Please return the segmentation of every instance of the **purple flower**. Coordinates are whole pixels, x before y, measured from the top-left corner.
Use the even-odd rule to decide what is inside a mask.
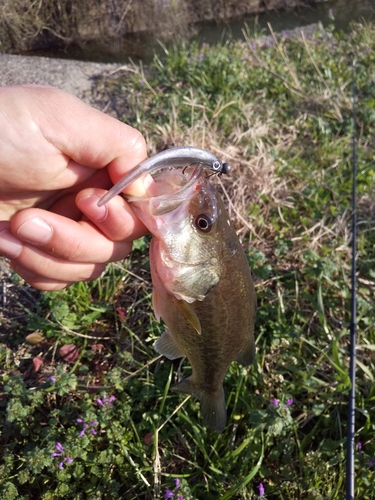
[[[107,397],[105,393],[102,398],[103,399],[97,398],[96,400],[97,404],[98,404],[103,407],[108,406],[109,406],[117,399],[113,396],[110,396],[107,402]]]
[[[261,482],[258,486],[259,493],[259,497],[263,497],[265,492],[265,491],[264,487],[262,483]]]
[[[369,464],[370,467],[375,466],[375,460],[371,460],[370,459]]]
[[[169,488],[165,488],[165,491],[163,497],[166,499],[175,497],[175,493],[172,492]],[[178,489],[180,485],[180,479],[178,478],[174,478],[175,486],[175,490],[179,490]],[[185,500],[182,495],[177,495],[177,500]]]
[[[60,445],[62,444],[58,442],[55,447],[56,448],[59,453],[60,451],[60,456],[64,451],[64,449],[62,445]]]
[[[54,383],[55,381],[56,383],[56,377],[55,377],[51,375],[49,378],[50,381]]]
[[[72,463],[73,461],[74,460],[69,457],[65,457],[63,461],[59,463],[58,467],[61,471],[64,467],[65,462]]]
[[[58,453],[55,452],[50,454],[50,456],[54,458],[57,457],[61,457],[64,453],[64,449],[60,442],[56,443],[55,447]],[[73,461],[73,459],[71,457],[67,456],[59,463],[58,467],[61,471],[62,470],[65,462],[68,462],[70,465]]]
[[[293,398],[289,398],[291,399],[288,399],[286,405],[285,403],[285,407],[288,407],[292,405],[294,401]]]
[[[93,421],[88,424],[92,427],[91,428],[90,430],[93,435],[96,435],[97,433],[97,432],[93,427],[98,425],[98,422],[97,421]]]
[[[275,398],[271,400],[270,403],[272,405],[276,407],[278,407],[279,402],[277,398]]]
[[[85,433],[87,426],[87,425],[83,420],[79,418],[78,420],[77,418],[77,422],[80,423],[84,424],[83,425],[83,428],[79,435],[79,437],[83,437],[83,436]]]
[[[81,419],[77,419],[77,421],[78,423],[82,423],[83,428],[79,435],[79,437],[83,437],[89,425],[91,434],[96,435],[97,433],[97,432],[93,427],[98,425],[98,422],[96,421],[89,422],[89,424],[88,424]]]
[[[363,447],[361,442],[358,442],[357,444],[357,448],[359,452],[362,451],[362,447]]]
[[[199,60],[202,61],[204,57],[204,55],[205,54],[201,53],[199,55]]]

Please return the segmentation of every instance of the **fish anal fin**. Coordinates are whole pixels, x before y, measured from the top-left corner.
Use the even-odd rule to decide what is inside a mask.
[[[203,421],[206,426],[217,432],[222,432],[226,425],[227,415],[224,391],[222,386],[218,391],[211,393],[204,391],[195,385],[191,377],[189,377],[176,384],[171,387],[171,390],[178,392],[189,394],[197,398],[200,402],[200,408]]]
[[[199,319],[195,311],[191,305],[192,304],[190,304],[183,300],[179,300],[176,298],[173,299],[174,304],[178,307],[180,311],[188,322],[189,322],[199,335],[201,334],[201,324]]]
[[[177,359],[185,356],[181,349],[176,342],[173,337],[169,330],[166,330],[161,336],[154,344],[154,348],[158,353],[162,354],[171,360]]]
[[[253,340],[251,340],[251,342],[245,348],[241,350],[239,354],[236,358],[235,360],[239,363],[244,366],[248,366],[253,362],[255,355],[255,345]]]

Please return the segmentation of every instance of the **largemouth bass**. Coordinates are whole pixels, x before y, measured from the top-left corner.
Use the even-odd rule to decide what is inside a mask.
[[[154,176],[160,195],[150,198],[127,197],[134,211],[154,236],[150,248],[150,263],[153,286],[153,307],[157,319],[162,318],[168,328],[155,343],[155,350],[171,360],[186,356],[192,367],[192,375],[173,386],[172,390],[192,395],[199,399],[204,424],[221,433],[226,425],[226,406],[223,385],[224,376],[233,360],[247,367],[253,360],[255,352],[254,335],[254,324],[256,308],[256,297],[249,267],[237,235],[231,224],[223,203],[212,184],[202,174],[202,166],[193,170],[173,170]]]

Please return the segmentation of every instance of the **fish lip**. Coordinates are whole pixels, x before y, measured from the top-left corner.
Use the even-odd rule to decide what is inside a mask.
[[[196,165],[210,170],[219,175],[230,173],[230,164],[224,163],[215,155],[206,150],[189,146],[182,146],[165,150],[145,160],[136,166],[116,183],[104,196],[100,198],[97,204],[100,207],[109,202],[114,197],[139,178],[145,174],[154,172],[167,167],[182,168]]]

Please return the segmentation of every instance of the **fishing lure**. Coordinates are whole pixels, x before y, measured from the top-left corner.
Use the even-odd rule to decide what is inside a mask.
[[[210,170],[219,175],[230,173],[231,167],[229,163],[224,163],[217,157],[213,154],[203,149],[187,146],[169,148],[145,160],[139,164],[116,183],[98,202],[99,207],[104,205],[109,202],[112,198],[118,194],[144,174],[150,173],[163,168],[173,167],[176,168],[185,168],[191,166],[201,166]]]

